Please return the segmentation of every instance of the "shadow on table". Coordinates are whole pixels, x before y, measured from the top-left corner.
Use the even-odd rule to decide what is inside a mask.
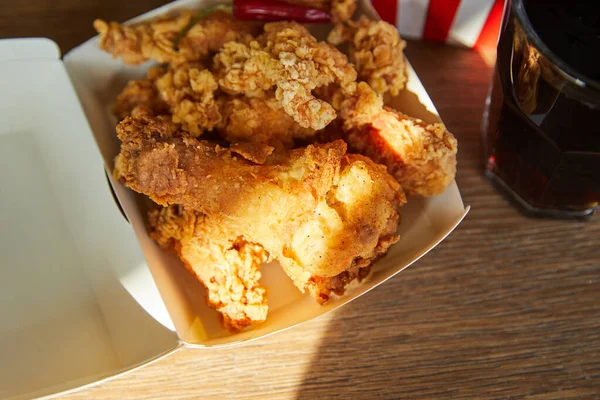
[[[460,354],[460,340],[455,337],[451,322],[447,325],[440,324],[449,305],[446,298],[429,293],[427,282],[420,275],[420,266],[414,266],[382,286],[336,312],[321,340],[321,344],[305,374],[297,393],[297,400],[325,398],[446,398],[460,392],[459,382],[464,380],[470,373],[459,366],[458,361],[467,359]]]

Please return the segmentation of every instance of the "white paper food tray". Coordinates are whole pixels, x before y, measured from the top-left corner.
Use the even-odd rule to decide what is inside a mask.
[[[0,287],[0,398],[30,398],[56,394],[124,373],[184,346],[205,347],[232,345],[281,331],[326,313],[358,297],[398,273],[432,249],[452,231],[469,211],[464,207],[455,182],[443,194],[429,199],[411,198],[402,211],[401,239],[376,265],[367,281],[351,286],[345,295],[322,306],[297,290],[275,262],[262,267],[262,283],[268,288],[269,315],[266,323],[235,335],[221,328],[216,312],[206,305],[204,287],[184,269],[177,258],[164,252],[148,237],[138,195],[115,182],[111,182],[130,223],[126,221],[112,195],[105,170],[112,171],[112,161],[118,150],[114,118],[110,112],[111,104],[128,79],[143,75],[147,66],[127,67],[99,49],[96,37],[69,52],[62,63],[57,45],[46,39],[0,40],[0,184],[0,252],[3,264]],[[425,120],[437,119],[437,112],[413,70],[409,68],[408,91],[392,101],[394,107]],[[177,1],[135,19],[144,19],[182,7],[205,8],[214,1]],[[373,9],[365,2],[360,11],[374,17]]]

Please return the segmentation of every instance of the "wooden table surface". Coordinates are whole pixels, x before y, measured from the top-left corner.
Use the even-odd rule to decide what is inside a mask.
[[[291,330],[236,348],[217,350],[183,350],[131,374],[71,395],[65,398],[165,398],[246,398],[299,399],[332,398],[400,398],[423,399],[439,398],[564,399],[600,398],[600,216],[585,222],[528,219],[519,214],[490,185],[482,175],[481,115],[492,71],[477,52],[428,43],[410,42],[407,53],[449,129],[459,140],[458,183],[465,202],[473,207],[469,216],[451,236],[419,262],[385,284],[343,308]],[[64,52],[93,35],[92,20],[97,17],[122,21],[159,5],[162,1],[72,0],[55,1],[33,0],[25,2],[8,2],[0,7],[0,37],[46,36],[55,40]]]

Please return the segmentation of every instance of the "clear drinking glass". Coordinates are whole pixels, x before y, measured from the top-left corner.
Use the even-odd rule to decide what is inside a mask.
[[[584,217],[592,214],[600,199],[600,59],[600,1],[509,0],[505,14],[498,45],[496,67],[484,117],[483,130],[487,163],[486,174],[528,214],[538,216],[565,217]]]

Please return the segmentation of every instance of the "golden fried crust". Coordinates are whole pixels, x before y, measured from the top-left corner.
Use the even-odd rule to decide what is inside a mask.
[[[318,41],[301,25],[291,22],[276,22],[264,25],[264,33],[249,44],[239,43],[227,43],[214,59],[214,70],[222,90],[233,95],[244,95],[250,97],[265,97],[267,91],[274,87],[276,98],[281,104],[284,111],[294,119],[302,128],[322,129],[337,116],[334,109],[327,103],[314,97],[311,92],[316,88],[335,82],[339,83],[340,87],[345,88],[356,80],[356,72],[345,56],[331,45]]]
[[[247,242],[243,238],[202,214],[175,205],[150,211],[148,219],[151,237],[162,247],[169,251],[177,253],[187,269],[197,277],[207,289],[207,300],[209,305],[221,313],[224,326],[232,330],[241,329],[249,325],[262,322],[266,319],[268,310],[266,295],[266,291],[259,283],[261,275],[260,267],[268,258],[265,250],[259,245]]]
[[[264,97],[266,91],[270,90],[277,81],[281,79],[281,64],[262,48],[258,42],[252,41],[248,44],[240,42],[233,42],[226,42],[213,59],[213,70],[218,80],[221,89],[226,93],[233,95],[243,94],[248,97]]]
[[[260,143],[248,142],[243,142],[241,143],[235,143],[231,144],[228,150],[233,153],[237,154],[241,156],[245,159],[250,161],[256,164],[264,164],[267,160],[269,156],[274,152],[274,148]]]
[[[284,68],[283,79],[277,84],[276,96],[282,103],[284,108],[301,126],[322,129],[335,118],[336,114],[332,106],[325,102],[314,97],[310,92],[314,89],[336,81],[343,89],[356,80],[356,72],[352,65],[348,64],[346,56],[333,47],[323,42],[319,42],[302,26],[296,23],[288,22],[275,22],[264,26],[265,33],[266,47],[274,57],[279,59]]]
[[[223,120],[218,133],[231,143],[243,141],[270,144],[274,145],[281,144],[289,148],[296,138],[306,139],[315,135],[315,130],[308,128],[303,128],[284,111],[280,103],[271,92],[264,98],[230,97],[221,98],[221,112]]]
[[[223,120],[215,96],[218,85],[212,73],[204,67],[202,63],[194,62],[192,63],[184,63],[171,68],[154,67],[149,69],[147,78],[130,81],[117,97],[113,111],[119,120],[131,115],[135,107],[142,107],[155,115],[170,114],[174,122],[181,124],[182,129],[195,136],[201,135],[204,131],[211,130]]]
[[[260,244],[287,269],[300,269],[310,276],[334,276],[348,269],[356,258],[371,259],[380,240],[394,234],[399,218],[398,210],[404,199],[398,185],[384,168],[361,156],[345,155],[346,145],[341,141],[292,150],[288,154],[269,157],[263,165],[257,165],[228,150],[174,132],[155,119],[137,120],[126,118],[117,128],[119,136],[123,141],[121,153],[116,162],[120,179],[132,189],[148,195],[159,204],[177,203],[201,212],[241,234],[248,240]]]
[[[456,171],[457,140],[441,123],[429,124],[383,106],[381,98],[366,83],[359,83],[355,95],[347,98],[342,102],[340,114],[344,124],[344,138],[351,148],[388,167],[388,171],[395,177],[407,193],[428,196],[439,194],[453,181]]]
[[[149,110],[152,114],[157,115],[168,113],[169,107],[161,98],[155,85],[156,79],[165,74],[165,68],[154,67],[149,69],[148,73],[146,78],[129,81],[121,93],[117,96],[113,110],[114,115],[120,120],[130,115],[135,108],[139,106],[143,107]]]
[[[215,99],[215,92],[218,88],[218,84],[212,73],[208,69],[203,69],[201,65],[187,63],[170,69],[156,81],[156,87],[162,101],[168,104],[172,114],[173,122],[181,124],[182,129],[194,136],[199,136],[206,130],[211,130],[221,122],[222,118],[218,105]]]
[[[406,42],[400,38],[397,28],[385,21],[373,21],[363,16],[356,22],[349,21],[347,25],[339,24],[329,33],[328,41],[333,44],[338,45],[349,40],[350,61],[355,64],[358,74],[358,78],[366,82],[378,93],[382,95],[388,92],[392,95],[396,95],[405,88],[407,80],[406,65],[406,60],[403,52],[406,46]]]
[[[183,10],[179,15],[168,17],[163,17],[153,21],[130,25],[123,25],[113,22],[108,23],[101,20],[94,21],[94,27],[100,35],[100,48],[111,54],[116,58],[120,56],[125,64],[139,64],[151,59],[163,63],[177,64],[205,59],[212,53],[216,52],[226,42],[239,39],[245,39],[259,32],[260,25],[233,20],[230,13],[219,11],[210,14],[196,23],[178,43],[178,51],[174,47],[176,38],[197,13],[191,10]]]

